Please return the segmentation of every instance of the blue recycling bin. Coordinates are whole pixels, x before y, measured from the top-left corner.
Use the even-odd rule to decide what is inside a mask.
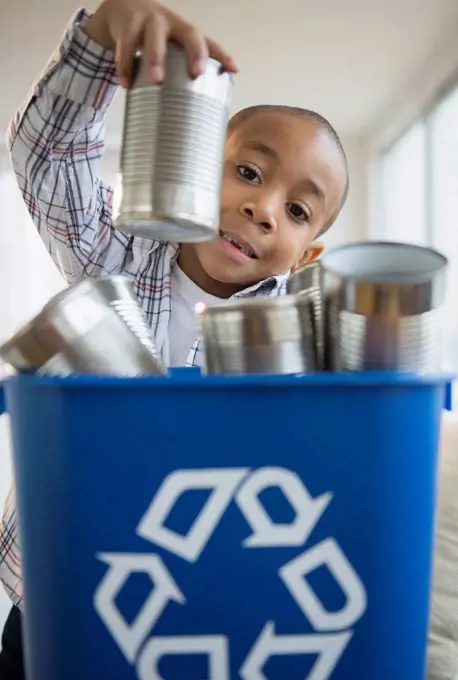
[[[11,420],[25,584],[25,628],[28,680],[329,680],[424,680],[430,589],[438,439],[447,378],[373,374],[324,374],[303,376],[205,377],[197,371],[178,371],[171,376],[140,379],[15,377],[5,383],[6,402]]]
[[[454,410],[453,409],[453,381],[451,381],[446,384],[445,399],[445,410],[450,411]]]

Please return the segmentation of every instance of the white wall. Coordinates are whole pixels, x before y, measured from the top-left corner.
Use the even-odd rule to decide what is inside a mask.
[[[333,246],[339,243],[365,239],[367,231],[367,198],[368,188],[367,165],[367,148],[364,140],[354,139],[341,139],[347,155],[350,175],[350,189],[347,201],[341,214],[324,239],[327,245]]]

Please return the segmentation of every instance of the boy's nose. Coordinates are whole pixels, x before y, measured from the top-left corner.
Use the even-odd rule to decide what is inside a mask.
[[[272,211],[266,206],[256,206],[252,203],[246,203],[241,208],[241,212],[245,217],[259,226],[263,231],[268,232],[275,230],[276,226],[275,218]]]

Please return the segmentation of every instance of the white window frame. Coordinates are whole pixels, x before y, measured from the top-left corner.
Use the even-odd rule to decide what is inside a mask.
[[[377,150],[369,172],[371,176],[369,204],[370,208],[369,221],[369,236],[378,240],[386,240],[387,228],[385,219],[384,188],[384,164],[387,156],[410,129],[419,122],[423,122],[426,130],[426,187],[424,199],[426,204],[426,245],[432,245],[434,238],[434,230],[432,210],[432,183],[431,179],[432,165],[430,161],[432,155],[431,140],[431,132],[432,118],[436,110],[454,91],[458,90],[458,74],[455,73],[452,78],[448,79],[441,88],[437,89],[433,97],[418,111],[416,115],[404,123],[391,138],[389,142],[382,145]]]

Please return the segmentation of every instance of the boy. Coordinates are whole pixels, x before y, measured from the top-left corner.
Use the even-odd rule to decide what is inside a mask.
[[[316,240],[335,220],[346,198],[348,187],[347,163],[339,138],[329,123],[315,113],[286,107],[254,107],[236,114],[229,126],[222,188],[220,236],[209,243],[179,245],[136,238],[111,228],[112,190],[97,178],[98,162],[102,153],[105,115],[118,85],[130,86],[134,51],[141,47],[149,64],[151,82],[161,82],[167,40],[176,40],[185,51],[191,76],[202,74],[208,54],[217,59],[231,72],[238,71],[234,61],[215,42],[205,38],[183,19],[152,0],[106,0],[92,16],[81,10],[73,21],[53,59],[12,123],[7,140],[18,182],[29,211],[55,263],[70,283],[89,276],[120,273],[131,279],[141,305],[154,332],[159,351],[168,365],[200,365],[201,352],[194,310],[196,302],[210,303],[234,296],[275,296],[284,293],[286,278],[290,269],[319,255],[323,246]],[[14,604],[21,605],[22,589],[14,504],[12,495],[3,520],[3,538],[0,534],[0,575]]]

